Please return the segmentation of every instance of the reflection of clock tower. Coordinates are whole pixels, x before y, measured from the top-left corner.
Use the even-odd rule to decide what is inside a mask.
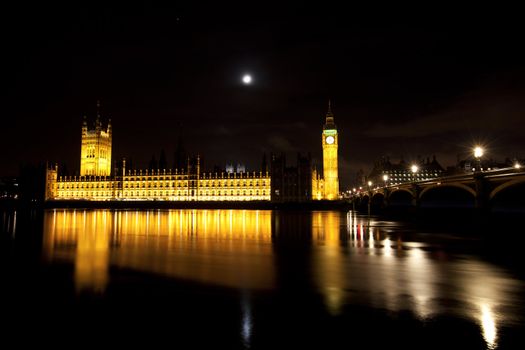
[[[334,200],[338,199],[339,190],[338,167],[338,135],[335,123],[334,122],[334,117],[331,110],[330,101],[329,101],[327,114],[325,123],[323,127],[322,137],[323,159],[324,194],[323,198],[329,200]]]

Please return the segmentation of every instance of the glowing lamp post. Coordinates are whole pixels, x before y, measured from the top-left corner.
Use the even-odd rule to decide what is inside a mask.
[[[474,149],[474,157],[476,158],[477,162],[478,171],[481,171],[481,157],[482,157],[484,153],[484,149],[482,147],[478,146],[477,145]]]
[[[370,216],[371,210],[371,204],[372,196],[371,191],[372,181],[368,181],[368,212],[368,216]]]
[[[387,182],[389,178],[388,175],[384,174],[383,176],[383,180],[385,184],[385,188],[387,186]]]
[[[415,177],[417,172],[418,172],[419,168],[417,165],[413,164],[411,167],[411,169],[413,181],[415,181]]]

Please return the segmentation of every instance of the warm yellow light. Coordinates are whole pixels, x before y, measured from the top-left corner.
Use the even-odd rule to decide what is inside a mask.
[[[497,346],[497,330],[494,316],[492,311],[490,307],[486,304],[481,304],[481,323],[484,340],[485,339],[488,349],[495,349]]]
[[[388,179],[389,178],[388,175],[384,174],[386,175],[383,175],[383,181],[385,181],[385,183]]]
[[[372,181],[368,181],[368,186],[372,186]]]
[[[337,130],[323,130],[323,137],[325,140],[322,145],[323,151],[323,164],[324,186],[324,199],[333,200],[338,199],[339,190],[338,167],[338,150],[336,141],[337,139]]]
[[[484,149],[482,147],[478,146],[477,145],[474,149],[474,155],[476,158],[480,158],[482,157],[484,153]]]
[[[54,193],[49,192],[46,198],[61,199],[79,199],[99,201],[106,200],[132,200],[151,201],[155,200],[164,201],[270,201],[271,180],[268,174],[263,175],[254,173],[241,178],[235,177],[223,179],[223,174],[212,177],[204,177],[198,180],[198,184],[194,192],[190,192],[188,181],[188,175],[163,175],[161,179],[156,179],[154,175],[149,175],[143,180],[134,180],[130,177],[123,179],[115,179],[101,180],[97,178],[62,178],[57,181],[56,177],[49,180],[54,182]]]
[[[515,163],[514,168],[516,169],[520,169],[521,168],[521,164],[519,163]]]
[[[411,169],[412,173],[417,173],[418,169],[419,170],[418,166],[414,164],[414,165],[411,166]]]

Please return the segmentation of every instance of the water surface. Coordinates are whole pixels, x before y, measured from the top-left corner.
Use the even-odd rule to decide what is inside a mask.
[[[7,286],[3,300],[16,332],[52,331],[62,337],[96,339],[100,336],[118,344],[138,340],[148,343],[172,341],[174,345],[232,348],[274,348],[294,346],[311,346],[333,348],[403,347],[408,348],[516,348],[523,345],[524,282],[511,267],[496,263],[482,252],[486,238],[459,235],[455,232],[427,232],[408,224],[335,211],[293,212],[254,210],[50,210],[43,213],[2,212],[2,252]],[[95,324],[98,332],[89,333]]]

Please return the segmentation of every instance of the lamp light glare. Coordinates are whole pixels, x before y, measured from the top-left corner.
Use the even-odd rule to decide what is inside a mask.
[[[479,158],[483,156],[484,152],[483,148],[479,146],[476,146],[474,149],[474,156],[477,158]]]

